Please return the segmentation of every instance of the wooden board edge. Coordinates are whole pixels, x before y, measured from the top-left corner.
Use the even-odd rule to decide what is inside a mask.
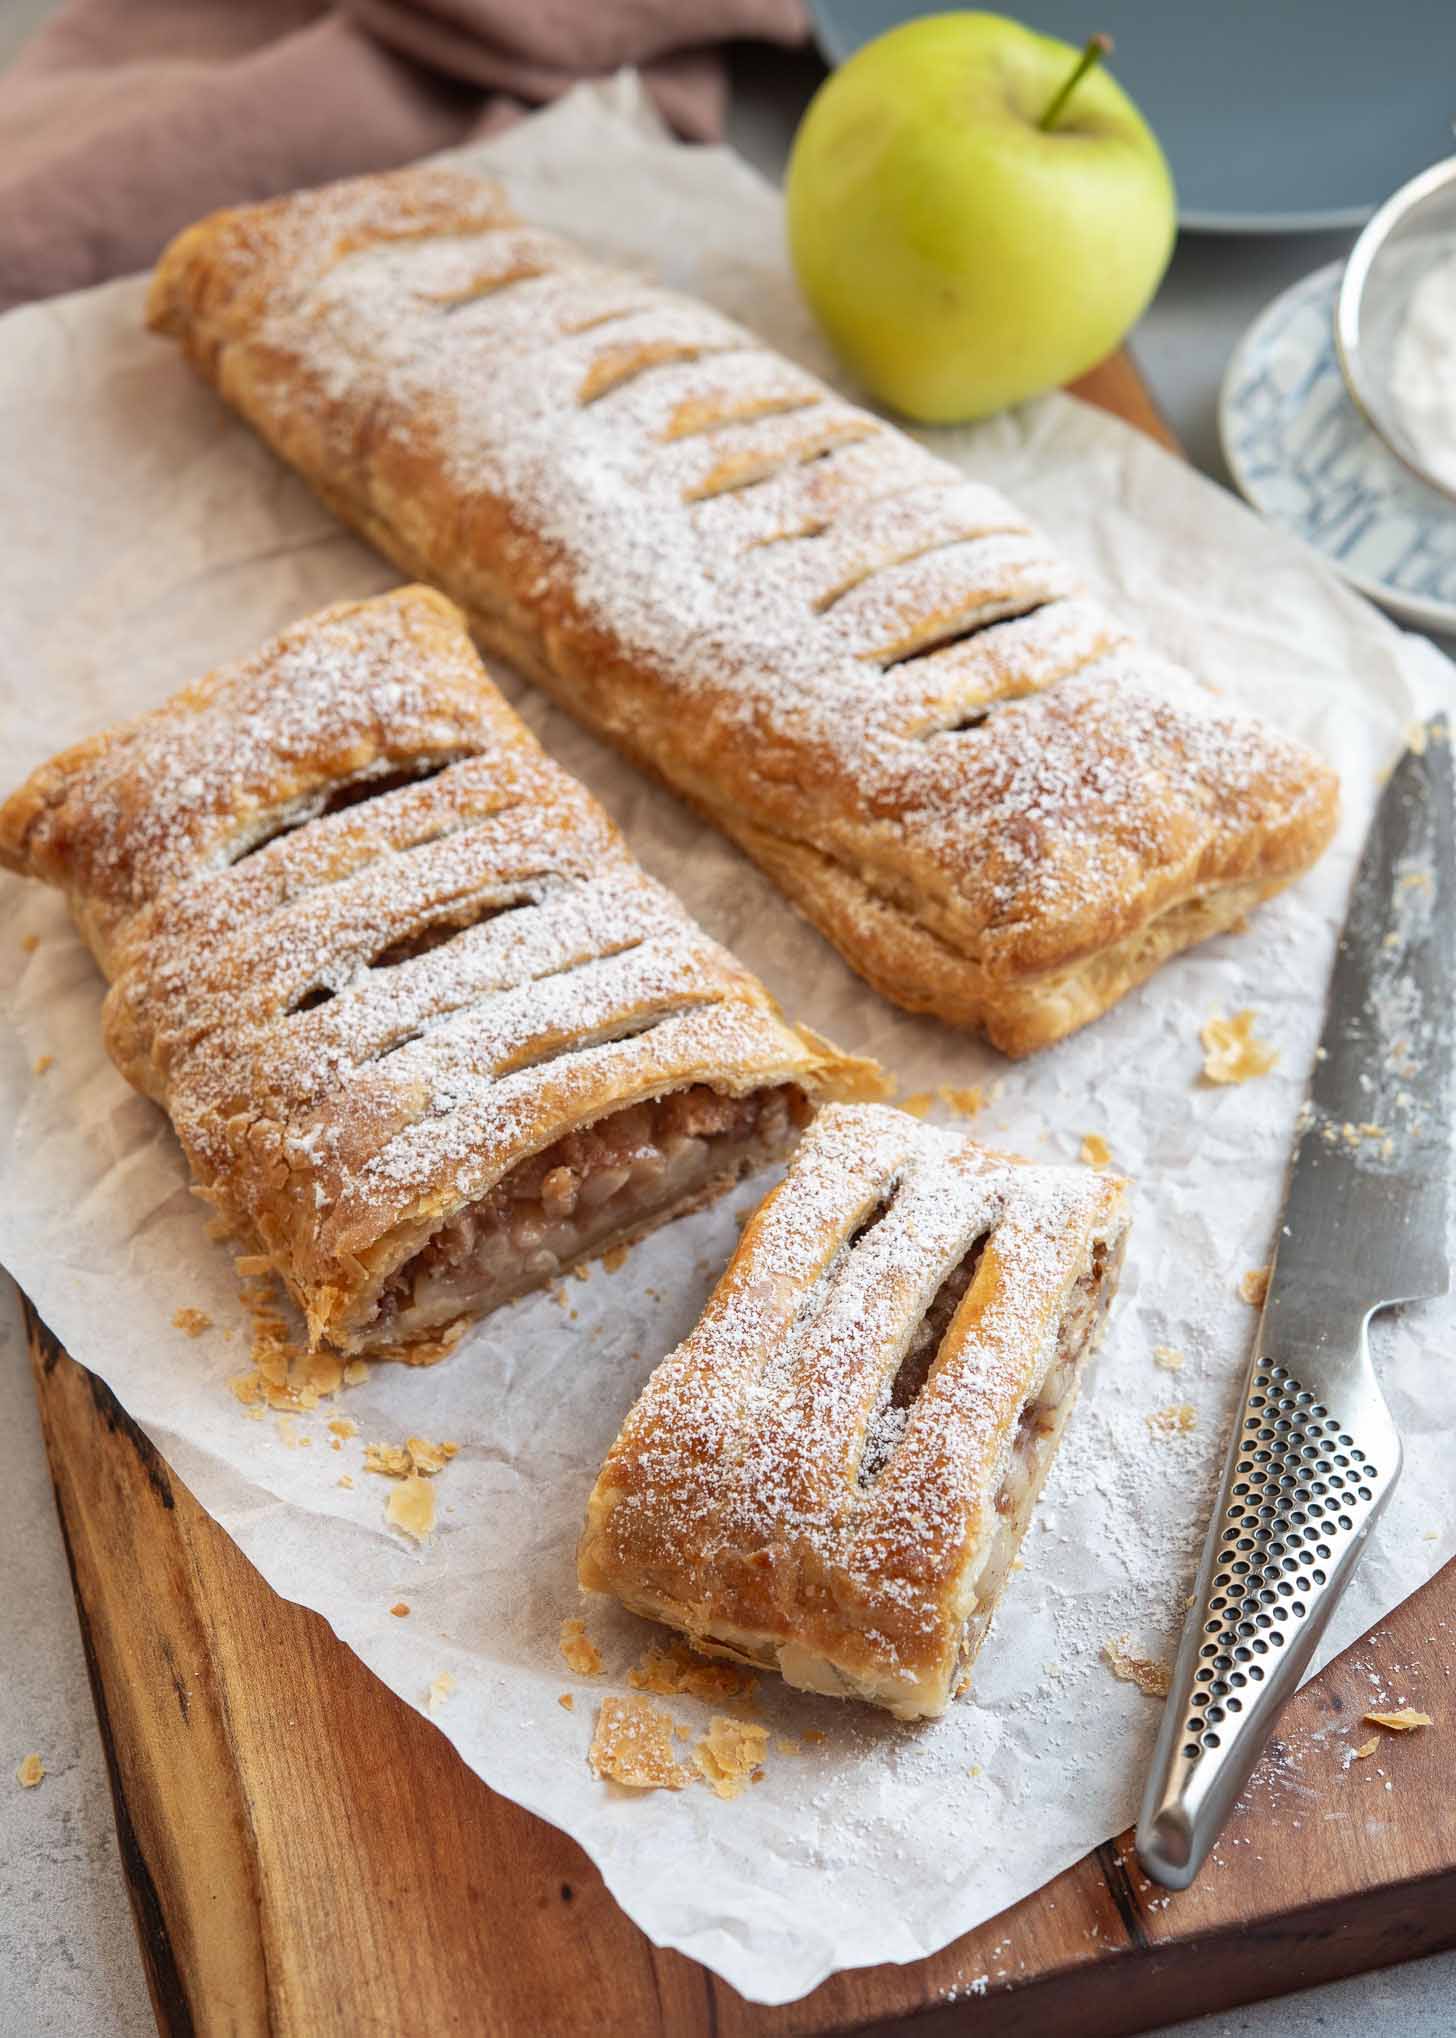
[[[362,1972],[375,1922],[416,1904],[422,1892],[391,1884],[353,1819],[373,1813],[330,1740],[374,1743],[389,1774],[375,1779],[403,1848],[456,1862],[472,1890],[472,1937],[452,1949],[443,1919],[419,1902],[405,1974],[371,1978],[371,2008],[450,2031],[451,1993],[461,1987],[481,2014],[470,2030],[518,2032],[532,2007],[499,1965],[502,1944],[572,1985],[549,2009],[553,2033],[625,2028],[656,2035],[712,2029],[723,2038],[816,2038],[849,2031],[1117,2037],[1174,2016],[1227,2007],[1456,1944],[1456,1858],[1398,1872],[1386,1858],[1379,1884],[1302,1893],[1291,1873],[1289,1902],[1252,1923],[1237,1907],[1247,1888],[1235,1825],[1226,1875],[1169,1901],[1137,1871],[1128,1835],[1101,1847],[1022,1903],[915,1966],[846,1971],[794,2005],[758,2008],[686,1957],[655,1949],[621,1912],[576,1844],[485,1788],[427,1723],[392,1696],[314,1615],[278,1599],[157,1456],[102,1383],[68,1359],[30,1311],[26,1312],[47,1444],[113,1782],[123,1860],[159,2023],[164,2032],[307,2033],[314,2038],[329,1966],[299,1966],[276,1928],[307,1865],[275,1804],[290,1806],[306,1833],[336,1817],[335,1851],[355,1850],[362,1916],[332,1921],[340,1948],[355,1939],[348,1971]],[[1343,1659],[1295,1701],[1326,1745],[1332,1720],[1354,1723],[1363,1668]],[[268,1738],[283,1689],[319,1759],[302,1765]],[[1396,1750],[1410,1774],[1441,1759],[1415,1736]],[[224,1593],[242,1642],[209,1627],[207,1605]],[[1034,1955],[1035,1973],[996,1972],[1005,1944]],[[1411,1637],[1430,1632],[1427,1589],[1406,1606]],[[143,1568],[127,1579],[108,1566],[119,1548]],[[178,1805],[207,1809],[178,1831]]]

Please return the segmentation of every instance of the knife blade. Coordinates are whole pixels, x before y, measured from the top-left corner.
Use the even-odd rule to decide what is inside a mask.
[[[1447,1293],[1450,1283],[1451,1118],[1456,1071],[1456,811],[1449,723],[1438,717],[1404,756],[1385,787],[1359,863],[1330,981],[1324,1030],[1297,1131],[1265,1303],[1139,1816],[1136,1845],[1147,1873],[1174,1890],[1191,1883],[1307,1666],[1398,1476],[1402,1450],[1371,1365],[1366,1326],[1380,1306]]]
[[[1385,787],[1360,863],[1331,977],[1326,1020],[1297,1140],[1269,1296],[1270,1314],[1299,1311],[1309,1279],[1337,1284],[1353,1301],[1372,1305],[1444,1294],[1449,1286],[1450,1122],[1456,1035],[1456,850],[1453,834],[1453,766],[1445,717],[1429,726],[1423,749],[1408,750]]]

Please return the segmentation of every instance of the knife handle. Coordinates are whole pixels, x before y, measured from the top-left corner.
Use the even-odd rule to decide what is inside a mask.
[[[1149,1876],[1176,1891],[1191,1884],[1260,1756],[1282,1708],[1296,1689],[1399,1473],[1402,1449],[1369,1360],[1366,1313],[1354,1329],[1301,1326],[1298,1369],[1271,1356],[1287,1348],[1265,1312],[1171,1684],[1136,1832],[1137,1851]]]

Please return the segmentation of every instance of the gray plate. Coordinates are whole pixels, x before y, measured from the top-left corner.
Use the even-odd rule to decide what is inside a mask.
[[[1116,46],[1111,68],[1157,132],[1173,168],[1183,227],[1209,231],[1269,232],[1357,226],[1400,184],[1449,150],[1456,99],[1456,7],[1451,0],[1384,0],[1377,8],[1345,0],[1073,0],[1027,0],[1015,10],[1029,26],[1080,45],[1093,30],[1109,32]],[[915,15],[938,10],[893,0],[810,0],[819,41],[830,62],[839,63],[868,40]]]

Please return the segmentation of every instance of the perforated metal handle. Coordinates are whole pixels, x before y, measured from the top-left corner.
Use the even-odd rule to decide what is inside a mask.
[[[1293,1694],[1399,1473],[1400,1443],[1370,1366],[1366,1317],[1336,1343],[1321,1332],[1319,1366],[1301,1368],[1322,1384],[1319,1393],[1287,1365],[1270,1361],[1261,1329],[1218,1503],[1211,1523],[1137,1828],[1137,1849],[1147,1873],[1169,1889],[1190,1885],[1254,1767],[1284,1703]]]

